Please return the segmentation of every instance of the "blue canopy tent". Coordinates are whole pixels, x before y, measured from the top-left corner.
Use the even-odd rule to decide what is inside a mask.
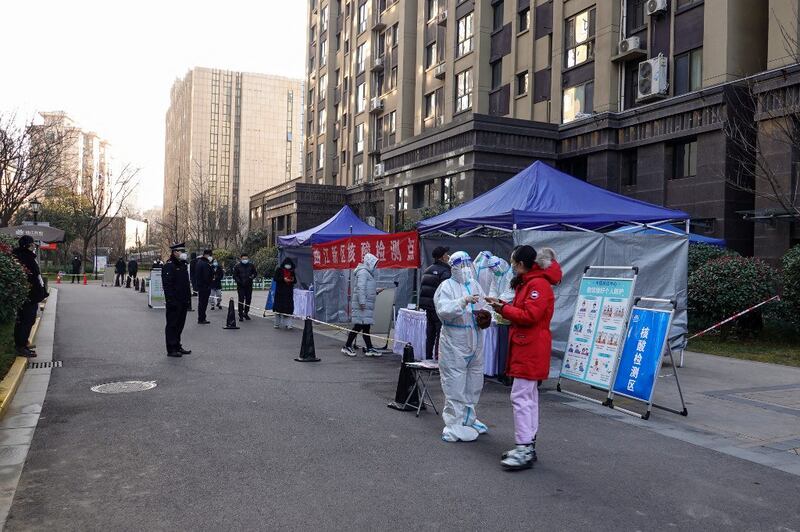
[[[418,230],[423,234],[439,231],[447,233],[474,231],[481,228],[505,230],[543,228],[554,225],[577,229],[594,230],[615,224],[630,222],[646,223],[663,222],[670,220],[686,220],[690,217],[682,211],[668,209],[614,193],[568,175],[540,161],[536,161],[532,165],[502,184],[466,203],[437,216],[419,222]]]
[[[654,224],[632,225],[620,227],[611,232],[618,233],[647,234],[667,234],[686,235],[685,231],[671,224],[665,223],[661,224]],[[690,243],[698,243],[722,247],[725,247],[726,243],[724,239],[714,238],[696,234],[689,232],[688,237]]]
[[[634,295],[677,300],[677,309],[670,337],[672,347],[679,350],[684,343],[687,330],[687,277],[688,239],[685,231],[665,232],[663,239],[635,233],[613,233],[608,230],[628,224],[640,228],[643,224],[658,225],[673,221],[683,221],[688,225],[688,213],[669,209],[617,194],[575,178],[542,162],[538,161],[507,181],[466,203],[437,216],[418,222],[418,231],[425,236],[423,241],[424,259],[430,250],[425,240],[434,240],[453,249],[468,249],[467,243],[484,229],[511,233],[514,245],[529,244],[535,247],[552,247],[556,252],[564,274],[563,282],[556,288],[556,310],[551,324],[555,350],[565,351],[571,321],[578,295],[578,287],[586,266],[637,266],[639,272]],[[450,236],[450,242],[445,242],[442,235]]]
[[[318,226],[290,235],[278,237],[278,247],[297,247],[328,242],[354,235],[376,235],[385,234],[385,232],[369,225],[361,220],[352,210],[349,206],[346,205],[332,217]]]
[[[332,323],[345,323],[349,321],[349,298],[350,270],[313,270],[311,253],[313,244],[319,244],[353,236],[381,235],[386,233],[364,222],[354,213],[350,207],[345,205],[332,217],[316,227],[290,235],[278,237],[278,246],[280,250],[280,261],[285,257],[291,257],[297,265],[297,276],[302,288],[312,284],[314,288],[315,318]],[[382,269],[375,275],[380,288],[395,288],[395,305],[399,308],[406,306],[411,297],[411,291],[413,278],[408,270]]]

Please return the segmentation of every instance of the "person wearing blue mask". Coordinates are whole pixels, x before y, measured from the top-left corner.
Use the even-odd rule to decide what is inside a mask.
[[[484,293],[477,280],[470,256],[466,252],[460,251],[451,255],[449,262],[451,269],[451,277],[440,284],[434,296],[436,311],[442,322],[439,353],[439,366],[442,389],[445,396],[445,404],[442,415],[445,426],[442,433],[442,440],[447,442],[472,441],[489,430],[486,425],[479,421],[476,414],[476,407],[483,387],[483,331],[479,328],[474,313],[485,308]]]
[[[211,289],[211,309],[214,310],[215,308],[220,309],[222,308],[221,301],[222,303],[222,281],[224,277],[224,271],[215,258],[212,263],[213,279]]]
[[[498,256],[491,256],[487,262],[488,270],[493,274],[488,296],[509,303],[514,299],[514,291],[510,285],[514,273],[508,262]],[[505,373],[509,339],[508,335],[510,322],[497,313],[493,311],[493,320],[497,326],[497,362],[498,380],[508,386],[512,383]]]
[[[244,253],[240,257],[240,261],[234,268],[233,277],[237,285],[238,301],[238,312],[240,321],[250,320],[249,314],[250,304],[252,299],[253,283],[257,274],[255,266],[250,263],[248,254]]]

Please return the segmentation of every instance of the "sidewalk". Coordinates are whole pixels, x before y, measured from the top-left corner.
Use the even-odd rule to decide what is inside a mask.
[[[687,352],[684,368],[677,368],[689,416],[685,417],[654,409],[650,419],[646,421],[587,402],[564,397],[567,404],[649,429],[664,435],[794,474],[800,476],[800,368]],[[671,366],[664,364],[656,387],[655,400],[657,404],[679,408],[680,404]],[[638,411],[644,411],[644,405],[628,404]],[[575,386],[568,384],[568,389],[577,390]]]

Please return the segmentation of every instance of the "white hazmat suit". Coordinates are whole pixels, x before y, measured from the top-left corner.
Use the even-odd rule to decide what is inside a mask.
[[[451,278],[441,283],[434,295],[435,308],[442,325],[439,343],[439,364],[441,385],[446,400],[442,415],[445,426],[442,433],[442,440],[450,442],[475,440],[479,433],[484,433],[489,429],[477,419],[475,409],[481,393],[483,384],[483,331],[478,328],[473,312],[485,308],[484,293],[476,279],[471,260],[467,253],[459,251],[450,257]],[[467,298],[477,294],[480,299],[478,303],[472,303]]]
[[[490,260],[493,256],[490,251],[480,251],[474,261],[474,269],[478,283],[479,283],[484,294],[488,294],[494,277],[489,268],[489,264]]]
[[[493,278],[489,292],[489,296],[496,298],[509,303],[514,299],[515,293],[510,284],[514,274],[512,269],[508,263],[503,259],[496,256],[493,256],[487,260],[488,268],[493,274]],[[496,322],[502,324],[509,324],[509,322],[503,319],[494,311],[493,316]]]

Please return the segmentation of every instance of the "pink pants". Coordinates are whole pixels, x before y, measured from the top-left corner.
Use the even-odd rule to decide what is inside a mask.
[[[538,395],[537,381],[528,380],[520,378],[514,378],[510,397],[513,407],[515,430],[516,444],[522,445],[526,445],[532,442],[538,430],[539,420]]]

